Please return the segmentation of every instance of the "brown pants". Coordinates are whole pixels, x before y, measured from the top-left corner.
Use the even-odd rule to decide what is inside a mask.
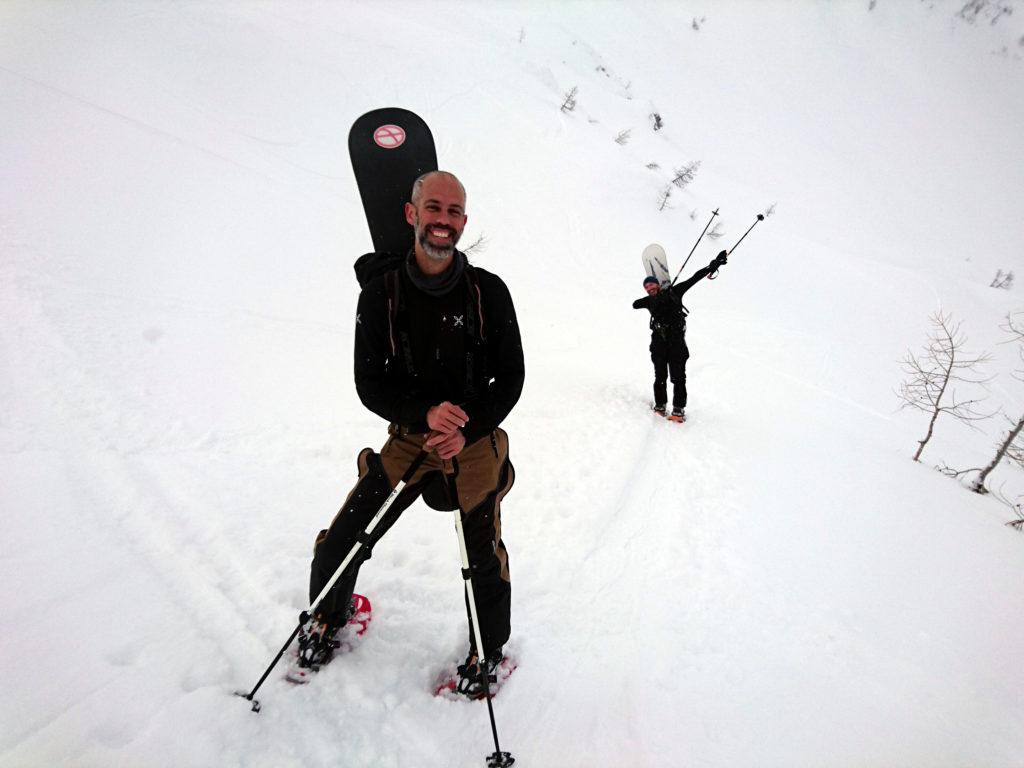
[[[508,439],[504,430],[499,429],[466,447],[454,460],[445,462],[432,452],[413,476],[375,529],[369,540],[316,611],[332,621],[341,621],[353,593],[359,568],[370,556],[370,550],[405,510],[427,489],[448,491],[451,487],[443,475],[453,479],[457,504],[462,516],[485,652],[500,648],[510,636],[510,602],[511,594],[508,554],[501,537],[500,503],[514,483],[514,470],[508,458]],[[418,454],[427,434],[406,434],[394,424],[388,429],[391,436],[378,455],[367,447],[358,456],[359,479],[328,529],[321,531],[316,540],[310,578],[310,600],[315,599],[356,543],[359,537]],[[470,626],[470,644],[475,646]]]

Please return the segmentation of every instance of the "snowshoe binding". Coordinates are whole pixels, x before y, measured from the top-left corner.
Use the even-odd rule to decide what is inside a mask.
[[[678,423],[683,423],[685,420],[684,410],[682,408],[674,407],[668,420]]]
[[[451,668],[442,676],[435,688],[435,695],[455,700],[478,700],[488,696],[493,697],[500,687],[516,668],[516,663],[499,648],[489,653],[483,661],[485,665],[484,673],[487,680],[486,689],[481,677],[481,662],[475,650],[470,651],[464,663],[459,665],[452,672]]]
[[[309,682],[313,675],[333,659],[335,655],[352,650],[355,640],[364,634],[371,618],[371,603],[365,596],[353,594],[344,622],[335,624],[321,616],[312,616],[299,630],[297,648],[293,659],[286,674],[286,679],[297,684],[303,684]]]
[[[658,415],[663,417],[666,416],[666,404],[655,404],[652,409],[655,415]]]

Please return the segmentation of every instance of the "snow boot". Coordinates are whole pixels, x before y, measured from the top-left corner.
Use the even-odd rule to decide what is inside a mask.
[[[666,414],[666,404],[655,404],[653,407],[653,411],[656,415],[665,416]]]
[[[674,422],[681,423],[685,421],[684,410],[678,407],[673,407],[669,420]]]
[[[457,666],[457,678],[456,693],[471,699],[480,699],[489,693],[490,686],[485,687],[481,681],[481,672],[480,661],[475,650],[471,649],[464,664]],[[486,676],[489,684],[497,683],[497,668],[505,658],[500,647],[487,655],[484,661],[486,665]]]

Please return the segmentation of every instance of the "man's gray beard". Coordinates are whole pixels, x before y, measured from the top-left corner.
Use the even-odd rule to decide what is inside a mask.
[[[458,237],[454,235],[452,245],[446,248],[438,248],[429,243],[426,228],[420,230],[418,238],[420,244],[427,257],[435,261],[442,262],[453,256]]]

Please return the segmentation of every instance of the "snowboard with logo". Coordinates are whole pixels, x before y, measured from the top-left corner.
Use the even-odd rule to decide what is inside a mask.
[[[348,141],[350,156],[375,252],[404,256],[413,245],[413,229],[405,220],[404,205],[409,201],[412,184],[422,174],[437,169],[437,159],[433,138],[428,126],[419,116],[408,110],[396,107],[372,110],[357,119],[350,130]]]

